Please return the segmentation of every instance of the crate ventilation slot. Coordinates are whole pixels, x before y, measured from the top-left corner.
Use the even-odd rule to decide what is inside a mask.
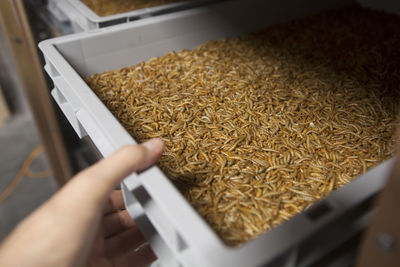
[[[309,208],[305,213],[306,217],[310,219],[312,221],[316,221],[324,217],[332,211],[333,209],[329,204],[325,202],[320,202],[322,203],[317,203],[316,205]]]

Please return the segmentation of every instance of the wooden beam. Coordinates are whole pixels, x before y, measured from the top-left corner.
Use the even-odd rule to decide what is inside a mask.
[[[10,114],[8,107],[3,95],[1,87],[0,88],[0,127],[4,125],[8,118],[9,118]]]
[[[15,67],[23,85],[24,93],[27,99],[34,117],[36,125],[50,165],[56,183],[61,187],[72,175],[72,169],[53,107],[49,90],[44,76],[43,69],[38,53],[37,44],[33,37],[23,1],[21,0],[9,0],[7,1],[0,1],[0,24],[2,28],[14,60]]]

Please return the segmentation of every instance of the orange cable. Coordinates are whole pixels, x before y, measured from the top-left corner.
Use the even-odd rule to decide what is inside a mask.
[[[43,151],[43,146],[40,145],[33,149],[23,163],[17,174],[13,179],[9,185],[7,187],[0,195],[0,203],[2,202],[9,197],[18,185],[24,176],[28,175],[31,178],[43,178],[48,176],[52,173],[48,170],[41,172],[33,172],[29,170],[30,167],[32,163]]]
[[[29,169],[28,170],[25,176],[27,176],[29,178],[37,179],[41,178],[45,178],[50,176],[52,175],[52,171],[50,170],[46,170],[38,172],[34,172]]]

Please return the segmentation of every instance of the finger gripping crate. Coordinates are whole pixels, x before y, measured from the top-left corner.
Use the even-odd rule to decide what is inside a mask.
[[[151,58],[161,56],[173,50],[191,49],[210,40],[216,40],[224,37],[235,36],[262,29],[270,25],[353,3],[349,0],[323,1],[316,0],[284,1],[274,1],[254,0],[252,1],[228,1],[213,5],[150,18],[90,33],[82,33],[49,40],[39,43],[46,62],[45,68],[54,84],[53,97],[77,133],[79,137],[89,136],[102,154],[108,156],[123,145],[136,143],[133,139],[85,83],[82,78],[93,74],[133,65]],[[128,213],[133,217],[155,252],[160,266],[185,266],[189,267],[220,266],[307,266],[319,260],[363,229],[368,221],[371,212],[364,204],[370,201],[383,186],[393,163],[391,159],[372,169],[349,184],[339,189],[297,216],[255,239],[238,247],[228,247],[199,215],[158,167],[153,167],[139,174],[133,174],[126,178],[121,185]]]

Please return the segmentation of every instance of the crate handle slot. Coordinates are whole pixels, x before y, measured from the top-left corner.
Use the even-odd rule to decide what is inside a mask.
[[[97,126],[95,122],[88,113],[83,109],[79,109],[76,113],[77,120],[79,121],[81,126],[86,132],[90,137],[97,147],[102,154],[103,155],[110,155],[116,150],[104,135],[100,128]]]
[[[325,201],[321,202],[316,204],[305,211],[305,214],[307,218],[314,222],[319,220],[324,217],[332,211],[333,211],[333,208]]]
[[[62,92],[56,85],[55,87],[51,92],[51,94],[58,105],[59,107],[62,111],[79,137],[82,138],[86,136],[87,134],[86,130],[84,128],[81,124],[76,117],[75,109],[74,107],[68,100]]]
[[[140,203],[153,225],[154,225],[165,242],[169,243],[176,253],[186,250],[188,246],[186,242],[175,229],[172,225],[167,219],[163,212],[155,202],[153,199],[141,184],[131,191],[139,203]]]
[[[131,193],[132,190],[124,180],[121,184],[121,187],[126,208],[127,211],[131,217],[135,220],[136,220],[142,216],[144,216],[144,211],[142,207],[135,197]],[[135,174],[131,174],[127,179],[137,178]],[[131,177],[131,176],[135,176],[136,177]]]

